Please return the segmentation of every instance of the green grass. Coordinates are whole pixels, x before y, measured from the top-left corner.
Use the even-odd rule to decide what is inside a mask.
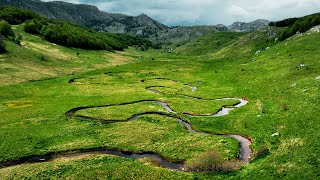
[[[6,42],[7,46],[8,52],[0,55],[0,78],[1,85],[7,85],[36,80],[52,78],[64,75],[72,74],[85,71],[93,70],[99,68],[123,64],[134,61],[128,55],[126,59],[119,53],[112,53],[105,51],[93,51],[71,48],[67,48],[50,43],[36,36],[23,32],[23,25],[14,26],[14,30],[16,34],[22,35],[23,38],[20,46],[10,42]]]
[[[150,102],[142,102],[133,104],[125,105],[121,105],[108,107],[104,107],[92,108],[78,111],[75,115],[78,116],[83,116],[92,117],[97,119],[114,120],[126,120],[133,116],[133,115],[145,112],[165,112],[162,106],[158,104]]]
[[[203,55],[209,53],[213,53],[218,51],[225,47],[226,47],[237,41],[241,36],[245,35],[245,33],[229,32],[213,32],[215,33],[210,33],[201,37],[196,40],[186,44],[174,50],[175,53],[183,55],[193,55],[191,56],[198,55]]]
[[[46,163],[40,166],[37,164],[26,166],[22,166],[16,169],[8,169],[4,170],[3,178],[8,179],[12,177],[19,179],[23,178],[40,179],[44,179],[50,177],[53,179],[91,179],[94,177],[100,177],[100,179],[168,179],[192,179],[193,175],[190,173],[181,173],[173,172],[168,170],[157,168],[153,168],[145,163],[135,161],[135,160],[116,157],[110,156],[102,156],[94,157],[96,156],[91,156],[73,161],[64,161],[52,162]],[[87,173],[80,175],[82,171]],[[129,168],[132,171],[128,171]],[[13,176],[9,176],[11,175],[16,174]],[[24,174],[21,172],[26,172]],[[152,177],[149,175],[152,174]]]
[[[36,59],[35,50],[30,50],[25,46],[19,47],[9,43],[9,53],[1,56],[0,64],[14,66],[17,70],[1,68],[0,109],[0,135],[1,139],[0,150],[0,161],[13,160],[30,155],[98,147],[114,148],[137,152],[152,151],[174,160],[186,160],[192,163],[205,152],[214,149],[225,159],[236,160],[238,145],[235,140],[221,137],[191,134],[173,118],[152,115],[148,115],[131,122],[105,125],[82,119],[65,117],[64,113],[73,108],[83,106],[99,106],[109,104],[118,104],[143,100],[158,100],[167,102],[175,111],[204,114],[215,112],[225,105],[233,105],[236,101],[205,101],[191,99],[177,95],[175,93],[211,99],[225,97],[235,97],[249,99],[249,105],[231,111],[229,115],[221,117],[191,117],[181,115],[192,124],[195,129],[208,132],[222,134],[226,133],[243,135],[252,139],[255,154],[266,148],[271,150],[264,156],[254,157],[251,162],[237,171],[226,173],[217,172],[203,173],[176,172],[153,166],[146,160],[135,160],[112,156],[96,155],[81,157],[75,160],[67,158],[44,163],[23,165],[0,169],[0,176],[5,179],[16,178],[40,178],[103,179],[107,178],[150,179],[273,179],[319,179],[319,148],[320,126],[318,122],[320,95],[320,80],[315,80],[319,75],[320,63],[320,34],[307,35],[276,43],[261,32],[258,40],[251,38],[257,34],[253,33],[242,36],[219,50],[211,51],[201,56],[197,54],[184,55],[168,54],[155,50],[139,52],[130,49],[123,53],[112,54],[106,53],[109,57],[116,55],[118,59],[127,62],[128,58],[132,63],[112,67],[99,56],[100,51],[80,51],[80,57],[76,58],[77,49],[68,49],[45,42],[32,36],[24,35],[26,43],[34,42],[59,49],[66,55],[78,59],[73,61],[67,60],[65,67],[61,66],[63,60],[52,55],[48,63]],[[88,115],[100,118],[123,120],[133,114],[151,110],[164,111],[162,107],[153,103],[139,103],[131,105],[97,108],[80,111],[81,115]],[[58,73],[46,76],[29,69],[23,70],[23,63],[28,65],[33,63],[40,69],[54,68]],[[7,77],[25,77],[29,73],[34,73],[27,79],[13,83],[6,83]],[[165,86],[155,88],[167,94],[155,93],[145,90],[150,86]],[[64,71],[72,67],[79,69],[72,75]],[[42,79],[48,77],[55,78],[31,82],[30,79]],[[71,78],[77,78],[73,84],[67,83]],[[198,90],[192,91],[190,86],[197,86]],[[270,136],[279,131],[280,136]],[[260,54],[255,55],[256,50],[261,50]]]

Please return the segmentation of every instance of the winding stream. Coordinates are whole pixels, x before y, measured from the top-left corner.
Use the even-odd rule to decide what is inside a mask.
[[[199,134],[208,135],[213,135],[230,138],[236,139],[239,143],[239,160],[245,163],[249,162],[253,153],[253,152],[250,146],[252,144],[250,140],[242,136],[235,134],[214,134],[206,132],[196,131],[188,121],[182,118],[177,116],[177,112],[170,107],[166,102],[154,100],[143,100],[127,103],[99,106],[85,107],[81,107],[73,109],[67,112],[66,115],[70,117],[76,117],[83,118],[89,120],[99,121],[104,124],[120,123],[137,120],[140,116],[147,115],[155,114],[169,117],[174,118],[190,132]],[[125,105],[140,103],[141,102],[152,102],[160,105],[168,112],[147,112],[136,114],[125,120],[121,121],[117,120],[99,119],[94,118],[90,117],[80,116],[75,115],[78,111],[86,109],[101,107],[107,107]],[[230,111],[244,106],[248,104],[248,101],[240,98],[219,98],[217,99],[209,99],[212,100],[216,100],[220,101],[227,100],[239,100],[240,102],[236,104],[232,107],[224,107],[216,113],[209,115],[196,115],[185,113],[181,113],[191,117],[215,117],[228,115]],[[170,169],[179,170],[183,170],[183,166],[181,162],[177,163],[173,163],[165,159],[160,155],[153,153],[152,154],[157,156],[152,158],[159,163],[164,167]],[[146,90],[156,93],[163,93],[151,88],[160,87],[165,87],[163,86],[154,86],[150,87],[147,87]],[[202,98],[190,96],[186,96],[190,98],[202,99]],[[141,157],[145,153],[141,153],[137,158]],[[136,154],[135,152],[131,154]]]
[[[143,100],[139,101],[131,102],[119,104],[113,104],[98,106],[83,107],[79,107],[72,109],[64,114],[68,117],[75,117],[82,118],[88,120],[98,121],[104,124],[119,123],[138,120],[141,116],[154,114],[169,117],[174,118],[182,125],[191,133],[214,136],[219,136],[223,137],[236,139],[239,143],[239,159],[244,163],[248,163],[250,160],[253,152],[250,146],[252,144],[250,140],[242,136],[234,134],[214,134],[206,132],[196,131],[188,121],[178,116],[176,111],[171,108],[166,102],[154,100]],[[171,160],[167,159],[159,154],[152,152],[130,152],[117,149],[111,149],[98,148],[94,149],[90,149],[77,151],[73,151],[53,153],[49,153],[45,155],[39,156],[31,156],[22,158],[15,161],[0,163],[0,168],[2,168],[21,164],[30,163],[39,163],[61,158],[66,157],[75,157],[87,154],[109,154],[129,158],[139,159],[144,158],[151,158],[165,168],[173,170],[184,171],[184,162],[175,162]],[[162,106],[166,112],[146,112],[132,115],[131,117],[123,121],[115,120],[101,119],[97,119],[92,117],[80,116],[75,115],[78,111],[88,109],[102,107],[106,107],[126,105],[139,103],[142,102],[150,102],[158,104]],[[174,95],[183,96],[189,98],[204,100],[239,100],[240,102],[232,107],[224,107],[216,113],[208,115],[181,113],[190,117],[215,117],[228,115],[231,110],[245,106],[249,102],[245,100],[238,98],[230,98],[208,99],[180,94],[176,94]],[[164,86],[150,86],[145,89],[154,93],[158,93],[167,94],[153,88],[160,87],[166,87]],[[68,82],[71,83],[75,82],[75,79],[73,79]],[[197,90],[197,87],[193,88]]]

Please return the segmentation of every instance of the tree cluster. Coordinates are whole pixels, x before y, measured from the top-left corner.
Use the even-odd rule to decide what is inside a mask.
[[[0,21],[0,53],[6,52],[5,44],[4,40],[6,39],[11,41],[19,45],[20,45],[21,39],[22,37],[20,35],[16,36],[11,26],[8,22],[1,20]]]
[[[270,22],[269,26],[282,27],[289,27],[293,25],[299,18],[288,18],[290,19],[286,19],[281,21],[274,22]]]
[[[36,18],[38,19],[33,19],[26,22],[24,28],[25,32],[32,34],[40,34],[42,29],[45,25],[48,25],[47,20],[43,18]]]
[[[8,22],[2,20],[1,22],[0,20],[0,31],[1,35],[7,38],[11,36],[14,36],[14,33],[11,26]]]
[[[117,50],[122,50],[130,46],[144,46],[151,47],[152,43],[144,39],[130,35],[116,34],[101,32],[96,32],[90,29],[79,26],[74,24],[59,20],[49,20],[42,18],[38,18],[29,21],[25,23],[25,31],[32,34],[40,35],[48,41],[64,46],[68,47],[72,47],[84,49],[99,50],[110,50],[108,51]]]
[[[68,47],[72,47],[85,49],[100,50],[110,50],[110,49],[104,41],[96,36],[95,33],[77,26],[64,22],[54,22],[56,23],[51,23],[48,25],[43,26],[40,33],[47,41]]]
[[[297,32],[302,33],[303,33],[315,26],[320,25],[320,13],[316,13],[318,14],[314,14],[306,16],[299,18],[292,18],[277,22],[270,23],[271,26],[282,27],[287,27],[280,33],[279,37],[279,40],[284,40],[296,34]]]
[[[9,6],[5,5],[0,5],[0,20],[3,20],[13,25],[21,24],[22,23],[28,20],[34,19],[35,18],[39,18],[40,16],[35,13],[31,11],[19,8]]]

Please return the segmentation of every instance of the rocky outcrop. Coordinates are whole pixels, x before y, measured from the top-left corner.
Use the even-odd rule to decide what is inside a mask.
[[[209,33],[214,32],[228,31],[227,27],[223,25],[219,25],[215,26],[184,26],[174,27],[165,30],[159,31],[154,35],[150,36],[149,38],[152,42],[156,42],[162,44],[167,44],[180,45],[193,40],[199,37]]]
[[[320,33],[320,25],[316,26],[312,28],[308,31],[306,32],[309,33]]]
[[[229,30],[235,32],[252,32],[257,30],[261,30],[268,26],[270,22],[266,20],[260,19],[247,23],[243,22],[236,22],[232,24],[232,25],[228,27]]]

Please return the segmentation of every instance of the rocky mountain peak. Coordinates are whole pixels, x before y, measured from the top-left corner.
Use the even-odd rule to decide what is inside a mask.
[[[151,18],[149,16],[143,13],[139,15],[136,17],[145,18]]]
[[[271,22],[270,21],[263,19],[257,19],[257,20],[250,22],[253,23],[259,23],[267,25]]]
[[[241,32],[250,32],[263,29],[263,28],[267,27],[270,22],[266,20],[262,19],[259,19],[248,23],[242,22],[236,22],[229,26],[228,28],[230,31]]]

